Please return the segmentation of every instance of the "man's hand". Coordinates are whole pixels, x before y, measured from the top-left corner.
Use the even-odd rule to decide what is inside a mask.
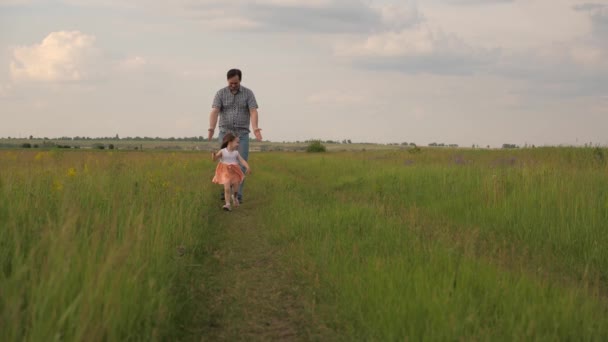
[[[256,138],[257,141],[262,141],[261,129],[259,128],[255,129],[254,130],[254,134]]]
[[[210,113],[209,118],[209,119],[208,140],[211,141],[216,127],[220,111],[220,109],[216,107],[213,107]]]

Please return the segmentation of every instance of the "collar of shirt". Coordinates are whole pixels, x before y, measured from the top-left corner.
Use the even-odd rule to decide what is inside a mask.
[[[228,85],[226,88],[228,92],[235,95],[241,92],[241,88],[239,85],[239,87],[236,92],[237,93],[232,93],[232,91]]]

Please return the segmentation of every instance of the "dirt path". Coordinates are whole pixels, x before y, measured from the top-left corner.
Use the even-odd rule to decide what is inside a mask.
[[[229,213],[221,211],[219,200],[217,208],[211,208],[209,214],[210,223],[216,226],[221,237],[208,254],[216,265],[212,274],[206,276],[205,283],[209,285],[204,292],[206,304],[198,309],[207,311],[199,315],[206,319],[191,322],[199,326],[190,329],[191,340],[216,341],[233,341],[237,340],[256,341],[293,341],[310,340],[300,286],[294,276],[294,272],[281,258],[281,247],[270,243],[265,228],[256,221],[256,215],[263,214],[264,205],[254,199]]]

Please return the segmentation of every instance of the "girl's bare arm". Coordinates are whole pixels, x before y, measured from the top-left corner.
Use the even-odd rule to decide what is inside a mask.
[[[222,153],[220,149],[218,152],[212,152],[212,160],[215,161],[221,157],[222,155]]]
[[[248,175],[251,171],[249,164],[240,156],[240,155],[239,153],[238,158],[239,162],[244,166],[246,167],[246,172]]]

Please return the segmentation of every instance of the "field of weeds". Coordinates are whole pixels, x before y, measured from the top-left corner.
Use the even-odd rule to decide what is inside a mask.
[[[4,341],[39,340],[199,340],[203,339],[292,340],[454,340],[539,339],[562,340],[607,340],[608,336],[608,150],[597,148],[546,148],[511,150],[424,149],[318,153],[258,152],[250,156],[253,173],[247,180],[243,206],[230,213],[220,211],[219,186],[210,183],[214,167],[207,152],[165,152],[14,150],[0,150],[0,339]]]

